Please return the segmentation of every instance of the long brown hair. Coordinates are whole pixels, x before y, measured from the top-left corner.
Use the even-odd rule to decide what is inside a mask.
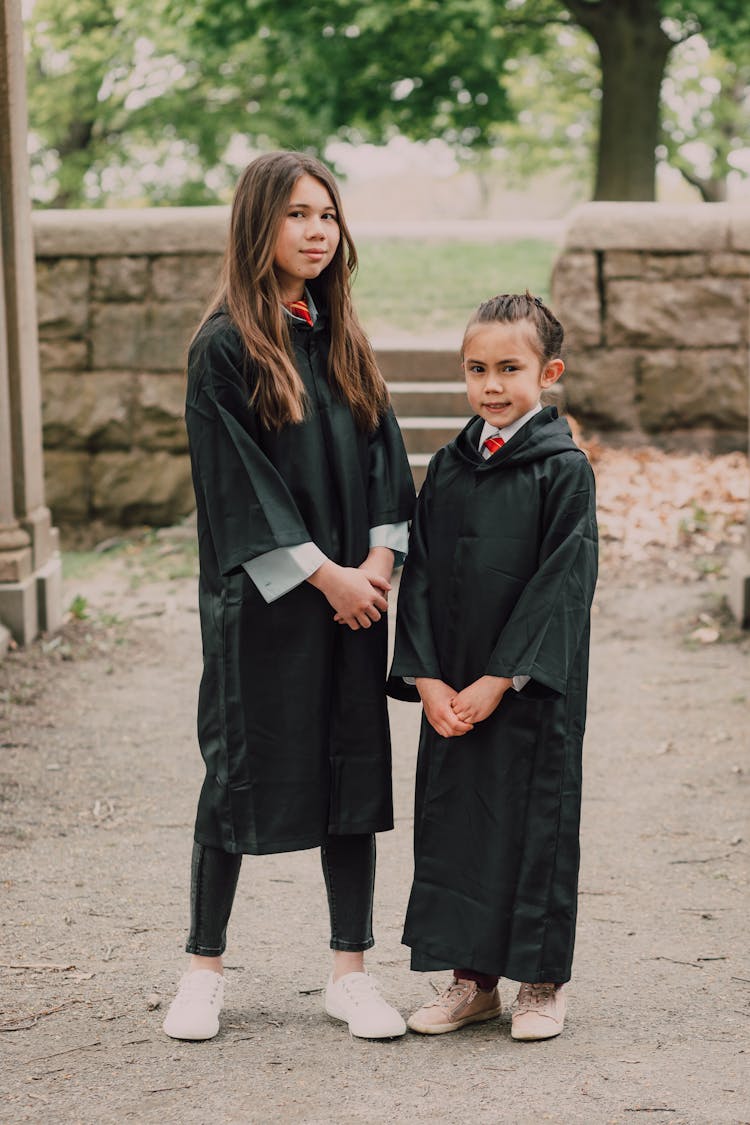
[[[250,391],[249,404],[256,410],[262,424],[271,430],[304,420],[307,394],[294,363],[288,319],[283,310],[281,290],[274,269],[275,248],[294,185],[305,173],[317,179],[328,192],[336,208],[341,237],[332,260],[311,286],[326,304],[330,327],[328,377],[342,400],[348,404],[360,429],[373,431],[389,402],[388,389],[378,367],[370,344],[358,320],[351,301],[351,281],[359,259],[343,216],[339,189],[330,171],[318,160],[303,153],[280,151],[261,155],[246,168],[237,185],[232,208],[229,237],[218,286],[203,320],[224,305],[238,330],[257,372]]]

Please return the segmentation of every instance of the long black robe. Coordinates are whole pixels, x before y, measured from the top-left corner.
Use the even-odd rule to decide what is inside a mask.
[[[569,980],[576,916],[582,742],[585,722],[590,610],[597,570],[597,540],[593,475],[585,455],[574,445],[566,422],[550,406],[530,420],[486,462],[476,448],[483,421],[477,417],[433,458],[418,503],[400,590],[392,682],[405,675],[440,678],[459,691],[483,675],[532,677],[520,694],[509,689],[496,712],[465,735],[445,740],[423,718],[418,756],[415,819],[415,872],[403,939],[411,947],[413,969],[468,968],[529,982]]]
[[[370,628],[354,631],[333,621],[333,610],[322,594],[305,582],[268,605],[241,565],[274,549],[313,541],[332,561],[357,567],[369,553],[369,528],[411,519],[415,492],[399,428],[390,410],[371,435],[358,430],[348,407],[336,398],[325,375],[329,342],[324,312],[312,328],[295,321],[292,333],[296,363],[309,397],[309,416],[276,432],[264,428],[247,404],[253,372],[236,329],[221,312],[204,324],[189,351],[186,415],[197,509],[200,566],[199,599],[204,665],[198,703],[198,735],[206,770],[195,823],[195,841],[231,852],[261,854],[309,848],[321,844],[326,834],[368,833],[393,827],[390,745],[385,692],[387,617]]]

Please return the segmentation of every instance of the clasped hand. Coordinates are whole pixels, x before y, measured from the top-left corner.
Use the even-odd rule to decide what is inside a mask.
[[[460,736],[473,729],[475,724],[485,719],[495,711],[507,690],[512,687],[512,679],[503,677],[483,676],[459,692],[440,679],[416,678],[416,684],[427,719],[438,734],[446,738]]]
[[[335,612],[334,620],[353,629],[368,628],[375,622],[379,621],[387,609],[387,594],[391,588],[390,582],[374,568],[358,567],[342,567],[328,559],[308,580],[322,592]]]

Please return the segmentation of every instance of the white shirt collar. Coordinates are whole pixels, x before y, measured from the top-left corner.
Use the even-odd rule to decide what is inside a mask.
[[[318,317],[318,312],[310,292],[307,287],[305,287],[303,297],[308,307],[313,324],[315,324]],[[283,306],[285,312],[290,318],[300,320],[306,323],[302,317],[299,317],[285,306]]]
[[[509,441],[512,436],[528,421],[542,410],[542,403],[538,403],[530,411],[507,426],[499,429],[491,423],[485,421],[480,435],[478,446],[480,451],[488,437],[494,436],[498,436],[505,442]]]

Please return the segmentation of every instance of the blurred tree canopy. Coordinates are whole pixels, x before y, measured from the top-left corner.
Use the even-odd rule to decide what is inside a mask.
[[[37,200],[61,206],[135,197],[154,203],[214,202],[229,187],[250,146],[303,148],[321,153],[332,139],[381,142],[398,133],[414,139],[442,138],[462,156],[477,161],[498,146],[519,173],[548,161],[591,170],[594,199],[653,199],[657,150],[710,198],[720,197],[736,148],[747,143],[748,47],[750,8],[746,0],[564,0],[325,0],[190,0],[36,0],[29,28],[29,90],[33,179]],[[669,58],[697,36],[711,48],[710,65],[675,72],[663,83]],[[682,86],[693,114],[680,105]],[[661,89],[671,88],[671,100],[662,102]],[[138,166],[137,186],[132,185],[132,166]]]

